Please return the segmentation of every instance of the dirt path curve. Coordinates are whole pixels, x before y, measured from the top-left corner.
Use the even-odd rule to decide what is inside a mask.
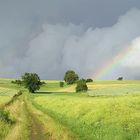
[[[30,135],[30,140],[48,140],[47,135],[46,137],[44,127],[43,125],[38,118],[39,115],[33,107],[31,103],[30,102],[26,100],[25,103],[26,108],[28,117],[30,124],[29,123]]]
[[[38,114],[30,112],[29,112],[30,126],[29,127],[31,131],[30,140],[47,140],[47,138],[46,138],[44,133],[42,132],[44,132],[43,127],[41,123],[37,118],[36,115]]]
[[[29,95],[25,92],[24,94],[20,96],[9,105],[6,107],[9,111],[12,116],[16,119],[16,123],[13,126],[11,130],[7,136],[5,140],[72,140],[77,138],[69,129],[58,122],[56,121],[41,110],[32,104],[32,101]]]
[[[20,96],[14,100],[11,104],[7,105],[6,109],[9,111],[12,116],[16,119],[16,123],[13,126],[11,130],[7,136],[6,136],[5,140],[48,140],[47,135],[46,137],[44,127],[42,123],[43,122],[40,122],[38,118],[39,116],[38,112],[37,112],[28,99],[26,95],[22,95]]]

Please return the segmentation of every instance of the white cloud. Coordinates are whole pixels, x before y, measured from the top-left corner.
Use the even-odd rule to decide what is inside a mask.
[[[130,46],[130,51],[126,56],[122,63],[123,66],[128,67],[140,67],[140,37],[138,38],[137,38],[134,40],[132,42]]]

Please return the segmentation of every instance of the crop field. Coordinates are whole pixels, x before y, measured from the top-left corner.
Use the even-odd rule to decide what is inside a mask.
[[[43,111],[48,114],[59,122],[68,127],[71,131],[77,135],[79,139],[84,139],[84,140],[88,139],[90,140],[94,139],[105,140],[115,140],[140,139],[140,82],[135,81],[135,82],[126,81],[126,82],[111,81],[109,82],[97,82],[89,84],[89,92],[82,94],[72,93],[68,93],[70,87],[64,87],[64,91],[65,89],[67,94],[61,93],[56,93],[45,95],[44,94],[40,95],[35,95],[33,100],[35,105],[36,106]],[[71,89],[73,88],[75,87],[71,87]]]
[[[11,79],[0,79],[0,106],[2,106],[2,109],[9,112],[9,119],[15,123],[10,123],[4,120],[0,119],[0,139],[9,140],[75,140],[140,140],[140,81],[96,81],[87,84],[89,89],[86,93],[75,93],[75,85],[69,86],[65,84],[64,87],[59,88],[59,81],[51,81],[43,80],[47,83],[41,87],[41,89],[34,94],[31,94],[24,88],[11,83]],[[13,97],[19,90],[22,90],[22,95],[17,96]],[[4,107],[4,105],[11,100],[12,98],[12,102]]]
[[[93,84],[89,84],[89,90],[88,92],[90,96],[94,96],[98,95],[96,96],[105,95],[113,95],[111,96],[118,95],[123,95],[130,94],[134,95],[135,94],[139,94],[140,92],[140,82],[138,81],[124,81],[126,82],[122,81],[107,81],[105,82],[97,82]]]
[[[96,81],[92,83],[88,83],[88,87],[89,89],[87,93],[87,94],[91,96],[110,95],[120,95],[131,94],[135,94],[140,93],[140,81]],[[59,87],[59,81],[46,81],[47,84],[42,87],[39,92],[41,93],[41,92],[45,93],[45,92],[64,93],[62,92],[67,93],[74,93],[75,91],[75,89],[76,85],[66,85],[62,88]]]

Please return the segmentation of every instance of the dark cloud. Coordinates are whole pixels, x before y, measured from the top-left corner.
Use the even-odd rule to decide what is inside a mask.
[[[7,22],[9,21],[13,23],[24,22],[28,23],[30,22],[34,24],[38,24],[47,20],[47,22],[60,23],[67,23],[71,22],[74,24],[78,24],[83,23],[88,26],[100,27],[109,26],[116,23],[117,20],[119,16],[124,14],[127,11],[132,8],[140,8],[140,1],[136,0],[116,0],[118,1],[110,0],[58,0],[11,0],[1,0],[0,3],[0,17],[4,20],[0,21],[5,23],[6,25],[5,20]]]
[[[50,78],[57,79],[61,78],[65,70],[70,69],[75,69],[82,76],[89,76],[94,75],[94,72],[110,59],[114,57],[117,53],[129,43],[140,35],[139,29],[140,21],[140,13],[138,9],[129,10],[132,8],[140,8],[140,2],[137,0],[119,0],[115,1],[109,0],[61,0],[26,0],[22,1],[16,0],[0,0],[0,68],[0,76],[15,77],[26,71],[31,71],[38,72],[42,78]],[[133,78],[138,76],[135,75],[127,76],[125,66],[123,65],[105,78],[113,78],[121,74],[124,67],[126,77]],[[130,11],[126,15],[126,11]]]

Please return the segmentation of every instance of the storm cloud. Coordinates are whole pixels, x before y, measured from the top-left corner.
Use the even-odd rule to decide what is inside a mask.
[[[105,22],[102,25],[97,22],[92,27],[92,14],[90,14],[88,22],[79,21],[85,17],[77,18],[77,20],[72,20],[70,17],[63,22],[58,20],[61,15],[61,11],[54,15],[55,18],[51,21],[49,16],[46,12],[47,18],[41,18],[41,20],[34,18],[35,22],[36,21],[34,25],[29,19],[28,26],[21,25],[25,22],[16,21],[15,25],[13,24],[15,27],[5,31],[5,28],[0,27],[2,32],[0,37],[2,41],[7,39],[7,43],[1,43],[0,48],[1,49],[0,56],[0,77],[17,77],[26,72],[35,72],[39,74],[42,79],[62,79],[63,75],[66,70],[71,69],[75,70],[81,77],[94,77],[96,73],[103,65],[107,63],[117,55],[124,49],[131,45],[133,47],[132,51],[129,55],[129,57],[125,58],[118,66],[109,73],[101,78],[106,79],[114,79],[119,76],[123,76],[127,79],[140,79],[140,63],[138,62],[139,58],[140,51],[139,47],[140,41],[140,32],[139,28],[140,22],[140,9],[134,8],[129,10],[118,18],[116,21],[112,19],[111,25]],[[11,36],[12,31],[14,38],[7,37]],[[7,22],[7,25],[3,25],[8,28],[8,24],[12,24]],[[20,31],[22,35],[18,36]],[[66,16],[63,14],[64,20]],[[16,41],[18,43],[11,43]]]

